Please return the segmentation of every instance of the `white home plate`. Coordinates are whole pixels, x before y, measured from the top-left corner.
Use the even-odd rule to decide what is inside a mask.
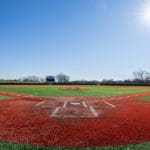
[[[82,103],[76,102],[72,102],[69,104],[74,105],[80,105]]]

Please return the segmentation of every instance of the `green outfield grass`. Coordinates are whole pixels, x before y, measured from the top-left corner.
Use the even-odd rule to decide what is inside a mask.
[[[1,142],[0,145],[0,150],[83,150],[83,148],[53,148],[51,147],[52,148],[44,147],[33,146],[21,145],[15,144],[3,142]],[[84,148],[86,150],[150,150],[150,143],[142,143],[144,144],[140,144],[130,145],[125,146],[109,147],[98,147],[88,148]]]
[[[43,96],[86,96],[93,97],[91,96],[102,97],[115,96],[120,95],[136,93],[150,91],[150,87],[129,87],[121,86],[123,87],[111,86],[79,86],[87,89],[81,90],[76,90],[60,89],[60,86],[0,86],[0,91],[5,91],[18,93],[34,95]],[[65,87],[67,87],[66,85]]]
[[[0,94],[0,100],[6,100],[10,99],[10,98],[6,96],[1,96]]]

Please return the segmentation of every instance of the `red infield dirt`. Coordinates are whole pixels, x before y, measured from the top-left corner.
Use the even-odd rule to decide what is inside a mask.
[[[139,98],[145,96],[150,96],[150,93],[141,93],[105,98],[96,98],[74,97],[43,97],[23,95],[16,94],[4,92],[0,92],[0,96],[1,95],[9,96],[13,98],[12,100],[2,101],[0,103],[0,141],[7,141],[16,143],[36,145],[51,146],[76,147],[108,146],[113,145],[132,144],[141,142],[150,141],[150,103],[137,100]]]

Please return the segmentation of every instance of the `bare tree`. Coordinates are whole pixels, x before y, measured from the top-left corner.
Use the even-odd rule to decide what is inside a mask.
[[[148,72],[146,72],[145,82],[146,81],[150,81],[150,73]]]
[[[62,73],[61,73],[57,75],[56,78],[59,84],[60,83],[65,83],[69,82],[70,78],[70,77]]]
[[[42,80],[42,78],[35,76],[28,76],[26,77],[25,77],[21,79],[19,79],[23,82],[41,82]]]
[[[138,81],[143,82],[150,79],[150,73],[144,70],[138,70],[140,71],[136,71],[132,74],[134,75],[134,80]]]

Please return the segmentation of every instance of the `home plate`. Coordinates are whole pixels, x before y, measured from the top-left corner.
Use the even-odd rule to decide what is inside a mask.
[[[76,102],[72,102],[69,104],[74,105],[80,105],[82,103]]]

